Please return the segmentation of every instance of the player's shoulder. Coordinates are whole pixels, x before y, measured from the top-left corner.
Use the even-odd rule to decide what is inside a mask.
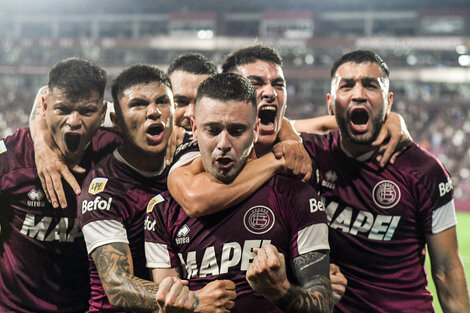
[[[92,149],[94,153],[99,153],[102,155],[106,155],[110,153],[117,147],[122,144],[122,139],[120,135],[114,128],[104,127],[100,127],[96,133],[92,138]]]
[[[99,194],[126,194],[128,189],[125,185],[125,172],[116,168],[117,163],[112,153],[110,153],[100,160],[87,174],[82,183],[82,187],[83,191],[81,196],[86,197],[93,197]]]
[[[413,142],[397,159],[394,166],[406,175],[407,174],[416,176],[420,178],[428,177],[435,178],[445,178],[449,176],[448,172],[442,162],[435,156],[417,144]]]
[[[171,215],[177,211],[178,207],[178,203],[174,200],[169,191],[163,191],[154,196],[148,203],[146,208],[146,212],[150,217],[154,217],[165,218],[165,219],[170,218]]]
[[[304,147],[308,150],[316,150],[314,151],[323,150],[328,150],[339,141],[339,132],[340,131],[336,130],[325,134],[305,133],[301,133],[300,135],[302,139]]]
[[[198,143],[197,141],[191,140],[186,136],[185,138],[185,142],[184,142],[177,147],[175,153],[173,160],[173,164],[177,163],[182,157],[183,156],[189,153],[194,152],[199,152],[199,148]]]
[[[2,170],[2,172],[19,168],[24,168],[35,167],[34,158],[34,148],[30,133],[29,128],[19,128],[15,133],[0,140],[0,167]]]
[[[270,188],[273,192],[275,194],[295,199],[304,195],[308,197],[312,195],[316,195],[319,193],[309,184],[304,183],[297,178],[289,177],[284,175],[276,174],[267,182],[266,186]]]

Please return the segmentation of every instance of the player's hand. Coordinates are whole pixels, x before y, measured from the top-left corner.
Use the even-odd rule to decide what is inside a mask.
[[[54,151],[45,141],[38,141],[34,143],[35,153],[35,161],[38,174],[44,191],[49,202],[51,202],[54,208],[60,207],[65,208],[67,207],[67,203],[62,183],[62,178],[69,184],[77,195],[80,194],[81,190],[80,186],[74,176],[65,162],[59,149],[56,147]],[[84,173],[86,170],[76,165],[71,168],[75,173]]]
[[[273,152],[278,160],[284,156],[285,162],[285,168],[283,174],[294,176],[300,178],[304,182],[309,181],[312,174],[312,165],[311,160],[309,155],[305,149],[302,143],[296,140],[286,140],[278,143],[273,147]]]
[[[236,298],[235,284],[229,280],[217,280],[211,282],[201,289],[195,292],[199,298],[199,305],[195,311],[196,312],[210,313],[215,312],[213,313],[229,312],[234,306],[234,301]]]
[[[257,254],[247,271],[246,278],[252,289],[262,294],[266,298],[272,302],[281,297],[286,293],[290,286],[286,276],[285,259],[284,255],[278,251],[274,245],[270,244],[263,248],[255,249],[253,251]]]
[[[337,265],[333,264],[330,264],[330,278],[332,290],[332,296],[334,303],[334,304],[338,303],[344,294],[346,290],[347,284],[347,280],[345,276],[341,273],[340,269]]]
[[[165,158],[165,161],[166,165],[170,165],[172,163],[175,151],[178,146],[179,145],[183,143],[184,138],[186,131],[184,128],[175,125],[173,128],[171,135],[168,141]]]
[[[398,156],[412,143],[412,139],[409,133],[403,118],[398,113],[391,112],[385,121],[376,140],[371,144],[374,146],[379,146],[378,154],[376,159],[379,163],[381,167],[384,167],[389,160],[392,165]]]
[[[172,313],[192,312],[197,305],[196,297],[194,292],[190,291],[187,286],[188,282],[186,281],[182,281],[178,278],[174,277],[167,277],[159,284],[159,289],[156,296],[156,300],[160,307],[159,312]]]

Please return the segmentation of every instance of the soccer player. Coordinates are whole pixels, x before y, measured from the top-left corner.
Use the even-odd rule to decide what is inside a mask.
[[[260,159],[249,162],[246,167],[234,181],[229,185],[214,183],[209,174],[205,172],[200,158],[195,158],[192,162],[171,171],[168,182],[169,190],[188,215],[193,216],[200,216],[218,212],[244,200],[279,170],[274,165],[273,160],[267,161]],[[281,57],[274,49],[259,45],[238,50],[229,55],[222,66],[223,72],[235,72],[250,79],[257,92],[258,112],[260,128],[258,132],[258,140],[255,146],[257,154],[263,154],[276,148],[276,137],[280,131],[280,123],[286,107],[286,89]],[[331,278],[334,298],[337,302],[344,291],[346,281],[336,267],[332,265]],[[193,154],[187,158],[183,157],[177,165],[190,161],[197,155]],[[288,148],[281,147],[282,152],[288,153],[296,145],[292,145]],[[291,170],[294,173],[304,172],[307,170],[299,168]],[[400,126],[394,129],[401,129],[399,119],[393,121]],[[401,135],[401,130],[395,131],[390,134]],[[381,135],[383,139],[387,131],[383,131]],[[390,117],[387,121],[393,126],[392,122]],[[290,125],[284,123],[282,128]],[[312,167],[311,162],[307,165]],[[264,156],[269,158],[270,154]]]
[[[331,260],[339,266],[348,280],[346,292],[335,308],[335,312],[434,312],[431,295],[427,288],[427,281],[424,263],[426,245],[430,256],[432,274],[441,306],[444,312],[470,312],[469,296],[463,266],[457,249],[456,220],[451,179],[444,167],[436,158],[413,142],[394,162],[381,170],[372,157],[376,148],[371,146],[392,106],[393,93],[389,91],[389,70],[383,60],[376,54],[370,51],[357,50],[344,55],[335,62],[331,70],[331,90],[327,97],[329,111],[337,120],[340,129],[324,136],[303,134],[304,143],[319,171],[319,179],[315,184],[325,201],[330,227]]]
[[[217,67],[211,60],[199,53],[185,53],[174,59],[169,66],[167,72],[171,80],[175,106],[175,124],[191,132],[190,118],[194,115],[194,106],[196,98],[197,90],[201,82],[211,75],[217,74]]]
[[[225,211],[200,218],[192,218],[186,215],[179,205],[173,200],[168,192],[159,195],[159,203],[149,209],[149,215],[145,222],[147,266],[153,269],[155,280],[169,275],[176,276],[176,269],[181,265],[183,269],[183,277],[189,279],[191,289],[199,289],[212,280],[219,278],[228,278],[237,284],[237,299],[231,312],[330,312],[332,305],[330,283],[326,215],[314,189],[296,179],[278,175],[271,179],[244,202]],[[213,179],[225,184],[230,184],[244,167],[248,157],[255,157],[253,148],[257,133],[257,109],[256,92],[248,80],[237,74],[216,74],[200,84],[196,101],[193,133],[199,145],[204,167]],[[255,293],[250,287],[262,294]]]
[[[35,167],[33,142],[28,128],[24,128],[0,141],[0,222],[1,226],[0,255],[0,312],[82,312],[86,310],[90,291],[88,279],[88,263],[84,240],[76,219],[75,195],[72,189],[66,187],[65,196],[71,205],[65,209],[56,209],[46,199]],[[42,108],[40,118],[67,162],[90,167],[117,145],[115,135],[98,129],[107,106],[103,99],[106,80],[106,73],[102,69],[85,60],[73,58],[58,63],[50,69],[46,94],[41,98]],[[82,175],[77,177],[78,181],[84,180]]]
[[[154,310],[161,309],[161,302],[167,301],[167,305],[181,306],[187,309],[197,307],[196,296],[178,281],[171,278],[161,282],[161,287],[150,281],[149,273],[145,266],[143,225],[145,210],[152,207],[161,200],[157,195],[166,189],[166,178],[168,169],[164,162],[165,150],[173,125],[173,101],[170,81],[167,75],[157,68],[149,65],[134,65],[122,71],[114,80],[112,86],[112,95],[116,112],[111,116],[114,125],[124,139],[122,145],[96,165],[83,182],[83,191],[78,198],[78,220],[83,230],[88,252],[91,256],[90,265],[91,295],[89,312],[115,312],[121,310]],[[218,287],[224,295],[229,294],[235,298],[234,291],[224,289],[231,282],[222,282]],[[215,297],[210,295],[203,301],[213,302]],[[165,298],[162,292],[163,287],[169,289]]]

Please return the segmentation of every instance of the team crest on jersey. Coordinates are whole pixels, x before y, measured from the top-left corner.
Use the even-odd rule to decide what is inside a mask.
[[[160,195],[162,194],[158,194],[158,195],[152,198],[149,202],[147,206],[146,212],[148,213],[152,212],[155,205],[159,203],[164,201],[164,198]]]
[[[275,218],[274,214],[270,208],[263,206],[256,206],[247,210],[244,216],[243,221],[245,226],[247,230],[254,234],[263,234],[269,231],[273,226],[275,222]]]
[[[106,184],[108,180],[107,178],[103,178],[99,177],[93,179],[89,187],[89,193],[94,195],[101,192],[105,189]]]
[[[7,149],[3,140],[0,140],[0,154],[7,151]]]
[[[372,196],[373,200],[377,206],[383,209],[389,209],[395,206],[399,201],[401,197],[401,193],[399,188],[397,184],[389,180],[383,180],[375,185],[372,192]]]

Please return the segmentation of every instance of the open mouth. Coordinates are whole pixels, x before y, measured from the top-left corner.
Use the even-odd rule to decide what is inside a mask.
[[[354,109],[353,109],[350,114],[350,119],[352,128],[356,131],[359,132],[363,132],[367,130],[367,128],[369,120],[369,113],[365,108],[359,107]]]
[[[78,149],[80,145],[81,137],[81,135],[76,133],[66,133],[64,136],[66,146],[68,151],[72,152],[76,152]]]
[[[147,129],[147,133],[152,136],[157,136],[162,133],[164,129],[163,125],[159,124],[155,124],[157,125],[152,126]]]
[[[277,111],[277,107],[272,105],[266,105],[262,107],[261,107],[258,113],[258,116],[261,124],[269,126],[269,125],[273,125],[275,121]]]
[[[231,166],[233,162],[231,158],[227,157],[220,157],[216,159],[216,161],[219,167],[226,168]]]

